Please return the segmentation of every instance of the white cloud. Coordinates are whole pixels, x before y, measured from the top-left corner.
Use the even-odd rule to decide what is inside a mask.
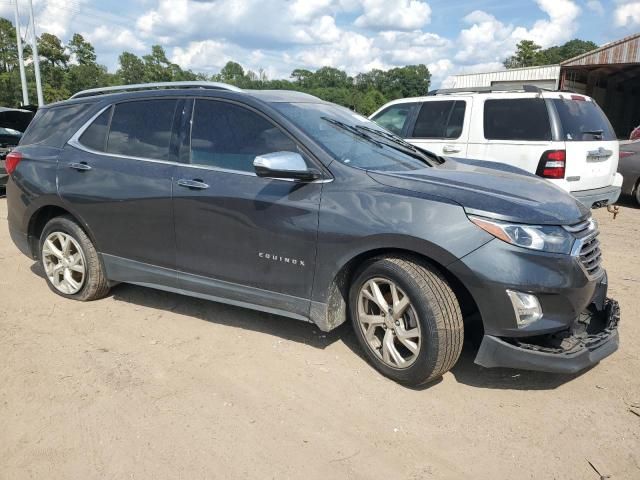
[[[334,0],[295,0],[289,7],[289,11],[291,14],[293,19],[297,21],[308,21],[321,14],[329,12]]]
[[[361,0],[363,12],[354,22],[357,27],[385,29],[408,30],[419,29],[430,22],[431,10],[430,6],[426,2],[415,0],[397,0],[390,2],[386,0]]]
[[[172,52],[171,61],[183,67],[209,73],[214,73],[220,70],[227,61],[231,60],[231,56],[227,52],[229,46],[223,42],[212,40],[204,40],[206,41],[191,42],[185,47],[175,47]]]
[[[602,16],[605,14],[605,10],[602,4],[599,0],[589,0],[587,3],[587,8],[593,12],[600,16]]]
[[[581,13],[580,9],[574,1],[568,0],[537,0],[539,7],[543,11],[549,16],[549,20],[539,20],[535,22],[532,28],[528,30],[520,26],[514,30],[513,36],[519,40],[525,39],[532,40],[544,48],[563,43],[571,39],[578,29],[577,19]]]
[[[109,47],[110,49],[131,51],[136,52],[143,52],[148,48],[143,41],[136,37],[134,33],[127,29],[121,28],[115,28],[112,26],[101,26],[92,31],[84,32],[82,35],[89,41],[94,44],[98,44],[104,47]]]
[[[616,26],[620,27],[624,27],[636,25],[640,25],[640,1],[633,1],[631,2],[622,4],[617,6],[614,12],[614,21]]]

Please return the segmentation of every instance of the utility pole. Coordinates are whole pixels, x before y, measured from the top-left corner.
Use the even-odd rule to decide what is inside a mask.
[[[15,23],[17,42],[19,64],[21,83],[22,89],[23,105],[28,105],[29,103],[24,63],[23,54],[22,37],[21,39],[20,26],[19,14],[18,5],[18,0],[14,0],[15,10]]]
[[[35,26],[33,6],[32,0],[29,0],[30,12],[30,19],[32,34],[32,42],[33,56],[36,86],[38,101],[38,106],[43,106],[44,104],[40,72],[39,56],[37,46],[37,36]]]

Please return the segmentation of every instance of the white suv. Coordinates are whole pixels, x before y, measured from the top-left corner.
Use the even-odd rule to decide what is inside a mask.
[[[436,90],[423,97],[407,98],[390,102],[374,113],[371,119],[417,146],[440,155],[500,162],[515,166],[548,179],[573,195],[587,206],[595,208],[614,203],[621,193],[622,177],[617,171],[619,156],[619,145],[614,132],[606,116],[594,100],[587,96],[568,92],[545,91],[529,85],[520,90],[498,90],[489,88]]]

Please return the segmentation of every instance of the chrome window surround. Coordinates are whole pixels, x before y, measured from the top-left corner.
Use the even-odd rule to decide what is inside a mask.
[[[101,109],[79,128],[77,132],[67,141],[68,145],[88,153],[116,158],[170,165],[174,165],[202,170],[217,171],[223,173],[237,174],[246,176],[259,177],[253,172],[242,171],[202,165],[195,165],[174,161],[160,160],[142,157],[131,156],[98,151],[86,146],[79,141],[80,138],[96,119],[105,111],[116,104],[110,104]],[[333,181],[333,178],[327,178],[305,183],[329,183]],[[291,179],[274,179],[273,180],[294,182],[297,180]]]

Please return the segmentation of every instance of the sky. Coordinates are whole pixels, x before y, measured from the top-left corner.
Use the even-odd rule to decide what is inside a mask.
[[[546,48],[576,38],[591,40],[600,45],[640,31],[640,0],[328,0],[33,0],[36,16],[36,30],[39,35],[45,31],[55,34],[66,42],[77,31],[94,44],[100,62],[115,72],[119,53],[125,50],[140,55],[148,53],[152,44],[162,44],[171,60],[182,67],[209,74],[217,73],[229,59],[236,61],[248,70],[264,70],[269,78],[288,78],[293,69],[302,68],[314,70],[323,66],[333,66],[353,74],[373,69],[424,63],[432,73],[432,85],[437,88],[449,75],[501,69],[503,60],[514,52],[516,44],[523,39],[529,39]],[[13,0],[0,0],[0,15],[13,20]],[[28,0],[18,0],[24,33],[27,23]]]

